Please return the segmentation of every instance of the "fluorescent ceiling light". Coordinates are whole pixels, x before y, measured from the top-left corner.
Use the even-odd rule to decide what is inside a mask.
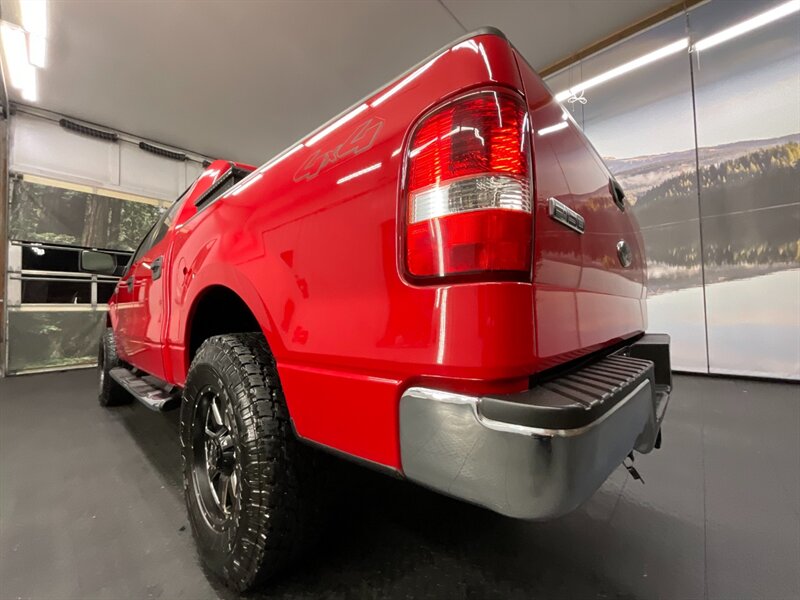
[[[21,26],[4,21],[0,22],[0,34],[3,50],[8,68],[10,83],[15,89],[19,90],[23,99],[32,102],[37,100],[37,76],[36,67],[44,67],[46,58],[47,12],[47,0],[19,0]]]
[[[555,95],[555,100],[561,102],[579,94],[584,91],[636,69],[683,50],[689,46],[688,38],[684,38],[617,67],[576,85]],[[791,0],[776,7],[698,41],[693,45],[692,49],[698,51],[705,50],[794,13],[800,11],[800,0]]]
[[[30,33],[38,35],[44,38],[47,36],[47,4],[46,0],[20,0],[21,18],[23,28]]]
[[[568,126],[568,122],[562,121],[557,124],[540,129],[537,133],[541,136],[547,135],[556,131],[564,129]]]
[[[10,83],[15,88],[21,91],[26,99],[36,96],[36,77],[35,68],[29,63],[25,33],[23,29],[3,21],[0,25],[0,36],[2,40],[3,51],[8,65]]]
[[[555,95],[555,99],[560,102],[591,88],[618,77],[622,75],[688,48],[689,44],[688,38],[683,38],[679,40],[652,52],[646,54],[578,84]]]
[[[20,0],[20,5],[22,26],[28,33],[28,44],[29,60],[32,65],[43,68],[45,65],[46,45],[47,27],[47,0]]]
[[[712,47],[734,38],[794,13],[800,11],[800,0],[791,0],[787,2],[728,28],[700,40],[694,44],[694,50],[699,51],[704,50]]]
[[[33,65],[41,68],[45,67],[46,58],[46,40],[43,36],[29,32],[28,37],[28,44],[29,62]]]
[[[30,102],[35,102],[38,96],[36,72],[34,68],[30,65],[30,74],[28,83],[22,88],[21,93],[22,98]]]

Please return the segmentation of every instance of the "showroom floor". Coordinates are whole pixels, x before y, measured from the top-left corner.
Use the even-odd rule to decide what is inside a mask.
[[[800,386],[742,380],[679,376],[664,428],[664,449],[636,460],[646,485],[633,481],[622,468],[577,512],[551,523],[530,523],[510,520],[352,466],[346,477],[351,489],[344,509],[333,516],[321,544],[301,565],[263,591],[271,598],[618,598],[800,598]],[[136,598],[193,599],[236,597],[206,576],[198,563],[182,500],[176,413],[156,414],[139,405],[107,410],[96,404],[94,370],[0,379],[0,597],[48,599]]]

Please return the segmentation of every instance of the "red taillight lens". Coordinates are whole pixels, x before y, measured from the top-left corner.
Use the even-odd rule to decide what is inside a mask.
[[[528,278],[531,266],[532,228],[531,175],[527,112],[522,98],[505,91],[481,91],[460,98],[431,113],[418,125],[411,139],[407,156],[406,265],[409,274],[416,277],[440,277],[486,273],[490,275],[505,273],[517,278]]]

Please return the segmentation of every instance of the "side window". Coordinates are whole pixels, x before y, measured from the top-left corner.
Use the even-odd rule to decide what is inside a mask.
[[[125,269],[125,273],[129,270],[131,266],[141,259],[146,252],[154,245],[160,241],[166,234],[184,200],[192,189],[193,184],[160,216],[158,220],[143,238],[131,259]]]
[[[175,201],[171,207],[166,211],[155,225],[152,240],[148,243],[148,248],[154,246],[163,239],[172,223],[182,203],[183,196]]]
[[[144,254],[150,247],[149,241],[152,235],[153,231],[158,224],[158,221],[147,233],[142,240],[137,248],[135,253],[131,258],[126,269],[126,273],[130,266],[139,261]]]

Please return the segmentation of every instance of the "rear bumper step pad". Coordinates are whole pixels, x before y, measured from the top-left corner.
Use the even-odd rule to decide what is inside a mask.
[[[634,449],[646,453],[656,447],[670,392],[668,336],[646,336],[631,346],[520,393],[503,395],[473,396],[420,387],[409,388],[400,400],[401,465],[407,478],[445,494],[478,504],[503,514],[525,519],[547,519],[567,513],[591,496]],[[642,352],[636,347],[642,341],[647,348]]]

